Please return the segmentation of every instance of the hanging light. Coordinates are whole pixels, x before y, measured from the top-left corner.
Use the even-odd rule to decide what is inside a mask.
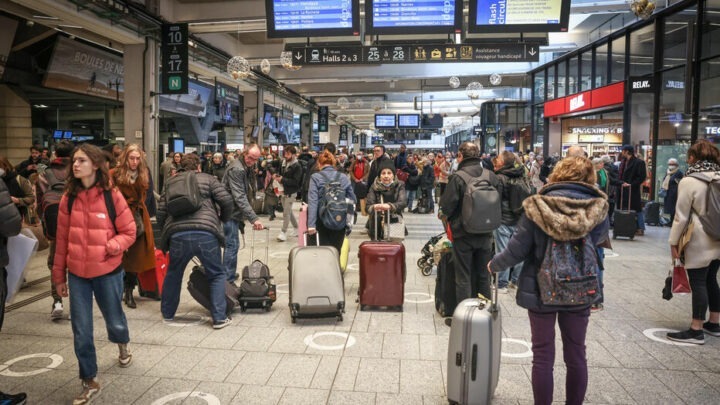
[[[655,1],[645,0],[628,0],[630,7],[631,11],[638,17],[642,19],[648,19],[653,13],[656,7]]]
[[[456,89],[461,85],[460,80],[457,76],[453,76],[449,78],[449,84],[451,88]]]
[[[337,101],[337,105],[340,109],[345,110],[350,106],[350,103],[348,99],[344,97],[340,97]]]
[[[267,75],[270,73],[271,69],[271,65],[268,59],[263,59],[260,65],[262,73],[266,74]]]
[[[356,109],[359,109],[363,108],[364,104],[364,101],[360,98],[356,98],[353,103]]]
[[[384,104],[381,98],[377,98],[377,97],[373,99],[371,103],[371,107],[376,113],[384,108]]]
[[[240,56],[234,56],[228,61],[226,69],[229,74],[236,80],[244,79],[248,77],[250,73],[250,64],[244,57]]]
[[[466,95],[471,99],[475,99],[479,98],[481,90],[483,89],[483,85],[478,82],[472,81],[474,82],[469,83],[466,88]]]
[[[492,86],[497,86],[501,84],[502,82],[502,77],[500,74],[494,73],[490,75],[489,80],[490,84],[494,85]]]

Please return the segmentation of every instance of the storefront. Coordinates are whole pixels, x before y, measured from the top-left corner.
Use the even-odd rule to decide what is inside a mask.
[[[633,145],[637,156],[646,161],[649,176],[643,188],[643,199],[663,201],[658,193],[667,170],[668,158],[678,158],[681,170],[686,171],[686,152],[692,142],[703,138],[720,145],[720,103],[717,96],[720,90],[720,0],[670,1],[666,9],[597,40],[593,43],[564,55],[530,72],[532,81],[531,112],[534,151],[547,155],[562,154],[572,144],[581,144],[590,155],[616,155],[621,145]],[[623,16],[618,16],[608,21],[607,26],[617,26]]]

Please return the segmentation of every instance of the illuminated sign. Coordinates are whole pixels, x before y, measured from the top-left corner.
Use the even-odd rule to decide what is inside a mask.
[[[580,95],[574,97],[569,100],[569,111],[572,111],[585,107],[584,94],[580,94]]]

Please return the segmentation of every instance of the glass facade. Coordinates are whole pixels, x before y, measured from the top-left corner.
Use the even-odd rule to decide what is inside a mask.
[[[626,41],[625,34],[611,41],[611,82],[619,82],[625,80],[625,71],[626,63],[625,65],[626,53]]]
[[[608,83],[608,70],[607,66],[608,62],[608,53],[609,47],[607,43],[597,47],[595,53],[595,63],[594,88],[602,87]]]
[[[654,70],[654,58],[655,26],[651,24],[644,27],[638,30],[630,32],[630,53],[629,57],[630,71],[630,76],[643,76],[647,74],[651,74]]]
[[[582,53],[580,57],[581,63],[580,68],[581,86],[580,91],[585,91],[593,89],[593,50],[591,49]]]

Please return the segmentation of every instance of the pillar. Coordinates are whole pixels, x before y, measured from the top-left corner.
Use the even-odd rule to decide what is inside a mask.
[[[7,157],[11,164],[16,165],[29,157],[29,149],[32,145],[32,132],[31,105],[24,99],[17,94],[10,86],[4,85],[0,85],[0,154]]]

